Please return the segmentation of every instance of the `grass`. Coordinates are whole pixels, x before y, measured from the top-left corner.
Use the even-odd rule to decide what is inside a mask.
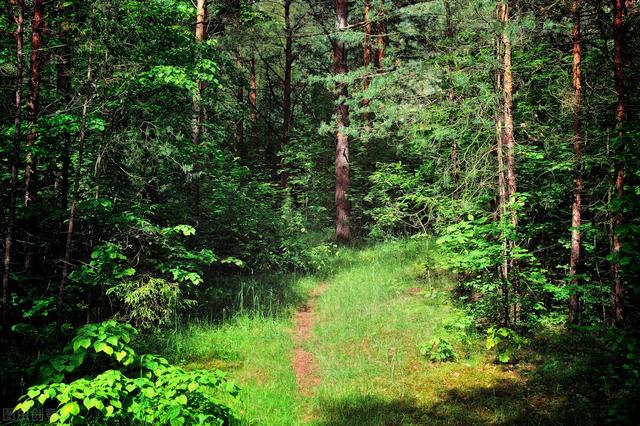
[[[518,366],[500,366],[493,363],[493,356],[484,349],[482,336],[477,335],[463,311],[456,305],[452,296],[453,284],[449,277],[424,270],[424,259],[428,248],[426,241],[400,241],[357,249],[340,249],[330,270],[319,277],[287,275],[255,277],[237,284],[238,298],[237,313],[220,324],[195,323],[164,338],[162,349],[165,355],[189,368],[221,368],[243,388],[239,410],[243,425],[380,425],[497,424],[595,424],[604,416],[598,409],[607,402],[597,394],[591,375],[604,358],[599,355],[590,358],[587,347],[593,339],[549,333],[537,340],[537,350],[529,353]],[[291,363],[295,347],[292,341],[292,315],[313,288],[322,283],[327,284],[315,307],[314,334],[303,346],[317,359],[320,384],[310,398],[300,395]],[[433,337],[446,338],[460,356],[454,362],[431,362],[419,352],[419,345],[429,345]]]

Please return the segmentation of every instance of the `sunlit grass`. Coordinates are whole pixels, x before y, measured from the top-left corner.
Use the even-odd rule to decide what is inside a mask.
[[[424,270],[424,261],[428,246],[425,240],[386,243],[366,248],[340,249],[329,270],[317,277],[280,276],[280,284],[270,275],[264,283],[254,276],[248,286],[242,283],[242,303],[234,316],[220,324],[197,323],[172,334],[161,349],[166,355],[190,368],[220,368],[242,387],[242,401],[238,408],[243,424],[268,425],[398,425],[469,424],[570,424],[573,414],[566,408],[577,401],[565,395],[573,374],[583,374],[589,367],[571,370],[572,358],[560,358],[558,370],[549,369],[547,376],[538,372],[537,366],[553,361],[555,355],[533,352],[529,357],[536,365],[523,362],[518,367],[497,365],[483,347],[483,338],[471,327],[456,327],[467,318],[452,297],[453,283],[449,277]],[[315,305],[314,334],[302,345],[317,358],[321,383],[310,398],[299,393],[291,364],[294,348],[291,316],[313,288],[323,283],[327,286]],[[446,338],[455,348],[459,358],[454,362],[430,362],[417,348],[437,336]],[[588,424],[592,416],[584,414],[581,418]],[[590,404],[582,403],[581,407],[587,411]]]

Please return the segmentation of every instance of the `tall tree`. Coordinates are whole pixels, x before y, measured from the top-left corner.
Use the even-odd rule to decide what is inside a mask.
[[[72,93],[71,78],[71,43],[69,31],[70,27],[69,15],[69,8],[65,2],[60,2],[58,6],[58,12],[62,15],[62,20],[59,27],[59,37],[62,43],[56,69],[56,84],[58,95],[61,99],[63,103],[68,104],[71,100]],[[66,130],[62,136],[63,141],[62,154],[62,169],[59,173],[60,186],[59,190],[60,204],[63,210],[67,209],[68,202],[69,180],[70,156],[70,144],[71,134]]]
[[[33,14],[31,43],[30,66],[29,93],[27,104],[27,119],[29,127],[26,140],[27,152],[25,175],[25,205],[30,205],[35,199],[37,190],[36,185],[36,162],[34,153],[35,145],[38,136],[37,123],[39,111],[40,88],[44,64],[44,52],[43,47],[45,28],[45,0],[33,0]]]
[[[502,26],[501,38],[502,46],[502,111],[503,115],[502,128],[502,132],[503,144],[506,150],[505,154],[506,164],[506,177],[508,201],[511,205],[510,211],[512,226],[517,227],[517,213],[513,205],[514,200],[517,188],[516,183],[515,144],[513,122],[513,91],[512,60],[510,30],[509,4],[508,0],[500,0],[498,16]]]
[[[294,57],[293,56],[293,30],[291,22],[291,6],[292,0],[284,0],[284,16],[285,48],[285,56],[283,86],[283,99],[282,103],[283,109],[283,114],[282,139],[280,149],[280,184],[282,188],[286,188],[288,184],[288,174],[285,169],[284,155],[284,151],[290,142],[290,135],[293,117],[292,104],[292,69]]]
[[[82,168],[86,131],[86,120],[89,101],[89,95],[88,92],[85,96],[82,107],[77,153],[77,161],[74,174],[73,190],[66,235],[62,275],[58,290],[57,303],[56,335],[60,335],[62,326],[65,290],[67,285],[71,266],[71,256],[73,249],[73,239],[78,201],[80,193],[80,180],[82,172]],[[90,56],[87,71],[87,86],[91,85],[91,58]]]
[[[625,79],[624,74],[624,22],[626,6],[624,0],[614,0],[613,36],[614,40],[614,67],[615,89],[617,100],[615,114],[615,125],[617,132],[617,139],[615,154],[615,193],[618,202],[622,201],[625,177],[625,170],[622,156],[624,132],[624,124],[626,113],[624,86]],[[624,286],[620,276],[620,265],[619,258],[622,245],[619,234],[619,226],[622,222],[622,213],[618,210],[615,214],[612,222],[611,251],[612,257],[611,270],[613,281],[612,297],[613,317],[614,323],[621,324],[624,318],[624,310],[623,306]]]
[[[371,7],[370,0],[365,0],[363,9],[364,29],[363,54],[363,65],[365,70],[365,74],[363,82],[363,88],[365,92],[369,88],[371,80],[370,71],[370,66],[372,55],[371,37],[372,27],[372,23],[370,19],[370,15]],[[365,109],[363,117],[366,128],[370,127],[370,115],[368,109],[369,103],[369,99],[365,97],[362,101],[362,105]]]
[[[573,27],[572,31],[573,53],[573,65],[572,82],[574,91],[572,108],[573,126],[573,136],[574,162],[573,168],[574,178],[572,213],[571,236],[571,249],[569,265],[569,277],[572,288],[569,298],[569,314],[568,319],[571,324],[577,322],[579,314],[579,297],[577,291],[578,280],[577,275],[580,260],[581,242],[581,200],[583,188],[582,161],[581,145],[582,141],[581,109],[582,105],[581,72],[581,0],[573,0],[572,8]]]
[[[192,115],[191,124],[192,142],[194,151],[193,160],[193,174],[190,191],[190,198],[192,207],[197,211],[200,203],[200,176],[201,168],[198,150],[201,143],[204,114],[202,103],[202,96],[204,89],[204,83],[201,81],[197,81],[196,89],[192,97]],[[207,36],[206,31],[207,28],[206,23],[207,18],[206,13],[206,0],[197,0],[196,9],[195,40],[197,45],[204,42]],[[197,50],[197,59],[201,53]]]
[[[350,212],[350,202],[347,197],[350,183],[349,146],[348,136],[345,132],[345,127],[349,126],[349,110],[345,102],[348,95],[347,84],[337,80],[336,87],[336,93],[338,100],[336,111],[336,139],[335,162],[335,174],[336,240],[343,242],[351,241]],[[335,0],[336,35],[332,40],[333,62],[333,74],[338,78],[347,73],[347,52],[342,36],[348,25],[348,0]]]
[[[23,0],[13,0],[11,4],[18,7],[14,18],[16,26],[16,29],[14,34],[16,46],[16,74],[15,103],[16,109],[14,119],[14,131],[12,148],[10,156],[10,192],[8,210],[3,263],[2,298],[2,309],[3,321],[6,322],[9,303],[9,285],[10,279],[16,210],[18,173],[21,132],[21,113],[24,58],[24,23],[25,5]]]

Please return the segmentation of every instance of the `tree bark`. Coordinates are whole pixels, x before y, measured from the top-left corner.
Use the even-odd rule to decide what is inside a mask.
[[[615,88],[617,99],[615,115],[618,143],[617,141],[614,158],[615,182],[615,196],[618,201],[622,200],[625,177],[625,170],[622,158],[624,130],[623,128],[626,114],[625,106],[624,79],[624,58],[623,54],[624,40],[623,28],[625,13],[625,5],[624,0],[614,0],[615,12],[613,23],[614,51],[614,66]],[[611,252],[612,256],[611,273],[613,282],[612,294],[613,322],[617,325],[623,324],[624,316],[623,298],[624,294],[624,286],[620,276],[620,267],[619,258],[622,244],[618,235],[618,228],[622,221],[622,214],[619,210],[614,216],[612,221]]]
[[[24,17],[25,7],[24,0],[13,0],[12,4],[17,6],[17,13],[14,18],[16,25],[16,30],[14,35],[16,44],[16,77],[15,100],[16,110],[14,118],[14,131],[13,142],[10,160],[10,195],[8,209],[7,224],[5,240],[5,247],[3,259],[2,306],[3,323],[6,323],[8,314],[10,290],[9,285],[10,281],[11,267],[17,196],[17,188],[21,131],[21,118],[22,90],[24,67]]]
[[[363,82],[363,89],[365,92],[369,88],[371,80],[370,71],[369,67],[371,62],[372,54],[371,40],[372,24],[369,16],[371,8],[370,0],[365,0],[363,12],[364,24],[363,60],[363,65],[365,70],[365,74]],[[365,129],[370,128],[370,114],[368,110],[369,100],[366,96],[362,101],[362,105],[365,110],[363,114],[363,118]]]
[[[193,158],[193,174],[190,186],[190,203],[195,212],[199,211],[200,199],[200,176],[201,168],[198,150],[201,143],[204,114],[202,103],[202,94],[204,90],[204,83],[198,80],[196,90],[192,97],[192,115],[191,124],[192,142],[194,151]],[[201,43],[206,40],[206,22],[207,18],[206,13],[206,0],[197,0],[196,11],[195,39],[196,43]],[[196,60],[201,56],[198,51]]]
[[[381,70],[384,64],[383,64],[386,53],[386,48],[388,44],[387,28],[386,23],[384,19],[384,11],[382,11],[376,24],[376,49],[374,57],[374,65],[377,70]],[[385,3],[381,0],[380,4],[383,8]]]
[[[507,174],[505,164],[505,121],[504,90],[505,67],[504,66],[505,50],[503,29],[497,36],[496,41],[496,54],[499,64],[496,73],[495,90],[501,95],[497,105],[495,116],[496,130],[496,152],[498,171],[498,219],[501,231],[500,237],[502,246],[501,263],[499,269],[502,284],[503,312],[498,312],[497,317],[503,316],[503,324],[507,326],[510,324],[510,302],[509,263],[508,259],[510,242],[505,231],[507,218],[509,216],[508,203]],[[499,0],[497,8],[497,20],[504,26],[504,4]]]
[[[79,187],[82,168],[86,127],[86,118],[89,101],[88,93],[85,97],[82,108],[81,123],[79,132],[78,151],[77,161],[74,179],[74,184],[66,236],[65,252],[63,263],[62,276],[58,290],[57,311],[56,334],[60,337],[63,318],[64,298],[65,290],[68,280],[70,268],[74,229],[77,206],[79,194]],[[91,65],[89,60],[89,67],[87,71],[87,81],[91,82]]]
[[[512,67],[511,56],[511,43],[509,31],[509,1],[499,2],[499,19],[502,24],[502,31],[501,35],[503,52],[502,61],[502,92],[503,124],[502,131],[503,143],[506,150],[506,177],[508,201],[512,205],[510,209],[511,221],[514,228],[517,226],[517,213],[513,205],[517,188],[516,183],[515,143],[514,136],[512,103],[513,89]]]
[[[583,189],[582,160],[581,146],[582,142],[581,115],[582,98],[581,87],[581,23],[580,19],[581,5],[581,0],[573,0],[572,7],[573,27],[572,31],[573,51],[573,85],[574,93],[572,113],[573,117],[573,138],[574,160],[573,172],[574,189],[573,187],[574,198],[572,206],[571,243],[571,249],[569,265],[569,278],[572,289],[569,298],[569,312],[568,319],[569,323],[578,323],[580,311],[579,298],[577,291],[578,281],[577,274],[580,262],[581,240],[581,197]]]
[[[68,104],[71,99],[72,90],[71,81],[71,50],[68,39],[69,23],[67,13],[67,9],[62,3],[59,7],[59,13],[65,17],[60,25],[60,38],[63,44],[60,49],[60,55],[58,61],[56,72],[56,85],[58,94],[64,103]],[[62,160],[62,169],[60,172],[60,186],[59,195],[61,208],[66,211],[68,204],[69,180],[70,158],[70,133],[65,131],[62,137],[63,141]]]
[[[284,158],[284,151],[290,142],[290,135],[292,124],[292,76],[293,54],[293,30],[291,25],[290,8],[292,0],[284,0],[284,6],[285,38],[285,60],[283,86],[283,130],[280,151],[280,185],[283,189],[287,187],[289,178]]]
[[[30,205],[35,199],[37,191],[35,157],[33,152],[38,135],[37,128],[37,121],[39,113],[39,101],[41,78],[44,64],[43,41],[43,37],[45,29],[45,4],[44,0],[34,0],[33,5],[34,11],[33,15],[31,43],[30,66],[29,94],[27,104],[27,119],[29,127],[26,140],[27,152],[25,172],[25,205]]]
[[[252,149],[256,149],[258,145],[258,135],[257,120],[258,116],[257,111],[257,84],[256,65],[255,56],[252,55],[250,60],[249,69],[249,96],[248,96],[250,105],[251,139],[251,145]],[[245,157],[247,153],[243,152],[244,156],[241,154],[241,158]]]
[[[348,198],[348,193],[350,181],[349,171],[349,141],[344,129],[349,126],[349,111],[345,101],[348,94],[346,83],[338,82],[336,86],[336,92],[338,99],[338,105],[336,109],[336,141],[335,164],[335,194],[336,216],[336,240],[342,242],[349,242],[351,238],[350,217],[350,204]],[[332,40],[333,56],[333,72],[336,77],[347,73],[347,53],[344,43],[340,38],[341,33],[348,27],[348,0],[335,0],[335,4],[337,37]]]

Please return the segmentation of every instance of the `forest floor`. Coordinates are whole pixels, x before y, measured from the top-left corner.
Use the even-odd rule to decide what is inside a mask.
[[[484,338],[468,327],[469,319],[453,298],[454,284],[447,275],[425,270],[426,241],[406,241],[381,244],[367,248],[341,249],[327,274],[271,280],[262,286],[261,278],[253,278],[250,290],[242,290],[241,299],[251,298],[253,306],[261,306],[260,310],[241,312],[219,325],[195,324],[173,335],[164,353],[189,368],[219,368],[228,372],[231,379],[242,387],[241,406],[237,409],[244,425],[387,425],[592,424],[604,415],[597,407],[607,401],[597,401],[592,384],[597,354],[589,355],[588,341],[550,330],[535,342],[536,351],[531,351],[516,365],[499,365],[494,362],[495,356],[484,348]],[[436,337],[448,339],[459,356],[454,362],[433,362],[419,352],[421,346],[431,347],[431,340]],[[272,305],[280,296],[284,300],[277,310]]]

